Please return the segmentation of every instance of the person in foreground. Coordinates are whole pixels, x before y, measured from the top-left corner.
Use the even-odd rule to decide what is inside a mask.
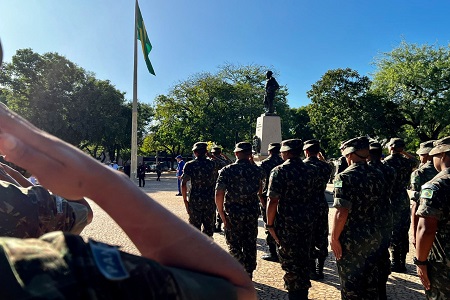
[[[4,104],[0,104],[0,151],[5,155],[5,159],[28,170],[37,176],[44,187],[67,199],[90,198],[106,211],[123,229],[141,252],[143,257],[135,256],[120,252],[114,247],[91,241],[86,245],[80,237],[58,232],[49,233],[38,239],[28,239],[0,238],[0,266],[2,270],[0,292],[0,299],[30,299],[34,298],[87,299],[256,299],[256,292],[249,277],[240,264],[208,238],[169,212],[136,187],[128,177],[102,165],[76,148],[37,128],[7,108]]]
[[[449,239],[450,233],[450,136],[449,136],[434,142],[434,146],[429,153],[433,158],[433,162],[434,166],[439,173],[432,179],[421,186],[420,203],[416,213],[419,218],[416,235],[416,257],[412,260],[417,266],[417,272],[425,289],[427,299],[450,299],[450,265],[449,261],[450,257],[450,243]]]

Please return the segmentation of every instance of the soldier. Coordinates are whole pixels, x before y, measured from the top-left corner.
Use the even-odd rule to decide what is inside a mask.
[[[245,142],[239,142],[235,147],[234,152],[237,159],[236,162],[221,169],[217,181],[215,199],[218,210],[224,224],[226,242],[228,246],[230,254],[236,258],[244,267],[251,278],[256,266],[256,242],[258,230],[259,203],[257,194],[261,193],[264,174],[260,168],[249,161],[252,155],[252,144]]]
[[[141,187],[141,181],[142,183],[142,187],[145,187],[145,183],[146,165],[143,163],[145,162],[140,162],[140,163],[137,169],[137,174],[139,182],[139,187]]]
[[[207,158],[207,143],[201,142],[194,143],[192,150],[196,159],[190,161],[185,164],[181,180],[181,190],[186,209],[189,216],[189,223],[200,230],[209,237],[213,237],[215,218],[214,220],[215,210],[214,193],[215,181],[217,174],[216,164],[211,160]],[[188,198],[187,191],[187,182],[191,180],[191,189]]]
[[[369,155],[369,141],[367,137],[359,137],[344,142],[341,146],[342,155],[346,157],[349,167],[337,175],[334,181],[334,205],[336,209],[331,236],[331,247],[337,260],[337,265],[341,286],[341,299],[378,299],[378,271],[377,264],[379,260],[379,251],[382,240],[381,227],[383,208],[380,201],[386,197],[384,190],[385,182],[382,172],[366,164],[366,160]]]
[[[416,236],[416,256],[413,261],[417,266],[417,272],[425,289],[427,299],[450,299],[450,266],[449,262],[450,256],[450,242],[449,238],[450,234],[450,136],[434,142],[434,147],[429,153],[433,158],[433,162],[434,166],[439,172],[435,177],[422,186],[420,197],[420,204],[416,213],[419,218]]]
[[[396,272],[405,273],[406,269],[405,262],[406,256],[409,251],[409,240],[408,233],[411,221],[409,216],[411,216],[409,198],[406,190],[409,184],[411,172],[417,165],[417,160],[410,154],[404,150],[405,144],[403,140],[399,138],[391,138],[388,147],[390,152],[389,156],[385,158],[384,162],[395,169],[397,174],[395,183],[393,187],[391,201],[393,212],[393,229],[391,241],[391,256],[392,258],[391,271]]]
[[[261,162],[260,167],[264,170],[265,176],[263,183],[263,188],[262,193],[258,195],[260,200],[261,210],[261,214],[265,223],[267,223],[266,214],[267,195],[268,183],[271,170],[275,167],[283,163],[283,160],[280,156],[280,151],[281,143],[269,143],[268,150],[269,156]],[[266,241],[269,248],[269,254],[264,254],[261,258],[269,261],[278,262],[279,260],[278,255],[276,249],[276,244],[273,238],[266,229]]]
[[[275,78],[271,75],[274,73],[270,70],[266,72],[266,80],[265,89],[264,104],[266,112],[266,113],[273,114],[274,112],[274,100],[276,91],[279,89],[279,85]]]
[[[385,188],[386,195],[380,202],[383,208],[382,221],[381,234],[382,232],[382,241],[380,249],[378,266],[379,270],[378,286],[379,292],[379,299],[382,300],[387,299],[386,286],[389,275],[391,273],[390,268],[390,260],[389,247],[393,229],[392,208],[390,197],[391,196],[396,177],[396,171],[391,167],[381,162],[382,154],[382,145],[373,139],[370,143],[368,165],[369,165],[379,170],[383,173],[386,183]]]
[[[312,229],[316,214],[317,191],[316,193],[318,172],[317,167],[303,163],[301,158],[303,143],[300,139],[290,139],[282,142],[280,150],[284,163],[272,169],[269,180],[267,211],[267,222],[265,226],[279,246],[279,257],[282,268],[285,272],[284,281],[290,300],[299,299],[308,299],[308,290],[311,286],[309,278],[309,258]]]
[[[321,153],[320,142],[313,139],[305,142],[303,147],[305,158],[304,163],[313,165],[318,167],[319,175],[319,186],[316,187],[317,197],[317,218],[313,226],[313,232],[311,246],[310,269],[310,278],[314,280],[324,279],[323,269],[326,258],[328,255],[328,237],[329,233],[328,216],[329,209],[327,201],[325,197],[325,191],[332,172],[333,170],[330,164],[324,161],[324,159]]]
[[[216,162],[218,168],[217,172],[225,166],[232,163],[232,162],[226,155],[222,153],[222,149],[217,146],[215,146],[211,148],[211,154],[210,158]],[[216,209],[216,219],[215,223],[214,232],[220,232],[223,230],[221,229],[222,221],[220,215]]]
[[[413,238],[412,242],[415,247],[416,244],[416,233],[418,221],[418,217],[416,215],[417,209],[420,203],[419,204],[421,186],[432,179],[437,175],[437,171],[433,164],[433,157],[429,155],[429,153],[433,147],[433,140],[421,143],[419,149],[416,153],[420,156],[420,164],[419,168],[415,170],[411,173],[410,184],[408,191],[407,191],[411,201],[411,222],[413,229]]]

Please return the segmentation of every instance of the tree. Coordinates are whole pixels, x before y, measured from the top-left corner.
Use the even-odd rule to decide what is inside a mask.
[[[377,93],[386,95],[397,106],[402,120],[401,125],[410,126],[415,134],[417,138],[423,141],[439,138],[441,132],[450,125],[450,116],[448,112],[450,105],[450,45],[445,47],[409,44],[403,41],[400,46],[388,53],[382,54],[375,62],[377,69],[374,75],[374,88]]]
[[[312,89],[307,93],[312,102],[307,108],[311,120],[310,123],[314,132],[314,136],[322,141],[322,146],[327,149],[331,153],[338,155],[339,151],[339,145],[341,142],[354,137],[364,135],[383,137],[395,135],[398,121],[396,116],[397,106],[382,96],[376,94],[371,91],[371,80],[366,76],[360,76],[357,71],[348,68],[344,69],[328,70],[319,81],[312,85]]]
[[[214,74],[208,73],[197,74],[174,86],[168,95],[159,95],[156,100],[154,133],[153,141],[174,155],[186,152],[196,141],[212,141],[223,146],[227,150],[232,150],[236,141],[250,141],[255,132],[256,119],[263,112],[264,76],[266,68],[261,66],[236,66],[228,64],[220,68],[218,73]],[[289,108],[286,101],[287,91],[283,86],[277,95],[277,100],[275,106],[278,114],[282,116],[289,114]]]

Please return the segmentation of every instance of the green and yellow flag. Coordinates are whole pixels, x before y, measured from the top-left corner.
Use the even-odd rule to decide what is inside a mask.
[[[138,40],[140,40],[144,57],[147,67],[150,73],[156,76],[156,75],[153,68],[151,63],[148,57],[151,50],[152,50],[152,46],[148,38],[147,34],[143,20],[139,6],[137,4],[137,20],[136,24],[137,36]]]

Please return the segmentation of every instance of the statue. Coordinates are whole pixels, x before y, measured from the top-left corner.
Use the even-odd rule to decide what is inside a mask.
[[[253,138],[252,149],[255,154],[259,154],[261,150],[261,140],[256,134]]]
[[[273,107],[276,90],[277,91],[279,89],[279,85],[275,79],[272,75],[272,71],[268,70],[266,74],[265,94],[264,99],[264,104],[266,112],[266,116],[268,114],[274,114],[274,105]]]

